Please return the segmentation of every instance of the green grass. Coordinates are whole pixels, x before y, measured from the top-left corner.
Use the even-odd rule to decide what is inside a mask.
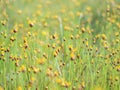
[[[99,0],[93,1],[95,0],[1,0],[0,3],[0,50],[0,90],[120,90],[120,54],[120,11],[120,0],[104,0],[106,1]]]

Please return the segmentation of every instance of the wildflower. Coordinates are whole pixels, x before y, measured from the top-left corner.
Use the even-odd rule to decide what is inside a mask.
[[[107,9],[107,10],[105,11],[110,12],[110,6],[108,4]]]
[[[36,79],[34,78],[36,77],[30,77],[29,86],[29,87],[33,87],[32,86],[34,83]]]
[[[24,45],[25,50],[26,49],[28,48],[28,44],[26,42]]]
[[[59,17],[56,15],[55,15],[51,18],[56,19]]]
[[[12,42],[16,40],[14,39],[16,38],[12,37],[10,39]]]
[[[1,86],[0,85],[0,90],[4,90],[5,89]]]
[[[117,38],[119,36],[119,32],[116,32],[115,35]]]
[[[66,12],[66,9],[62,9],[61,12],[64,13]]]
[[[66,22],[69,20],[66,18],[64,18],[63,21]]]
[[[64,80],[63,80],[61,84],[62,86],[68,88],[71,84],[71,83]]]
[[[46,53],[44,53],[43,56],[46,60],[48,57]]]
[[[64,36],[63,40],[66,41],[66,38]]]
[[[115,79],[115,81],[118,81],[119,79],[120,78],[116,76]]]
[[[65,26],[64,29],[65,30],[70,30],[70,27],[69,26]]]
[[[42,35],[46,36],[47,34],[47,32],[46,31],[42,31]]]
[[[49,66],[48,69],[51,70],[53,69],[52,66]]]
[[[28,36],[30,37],[31,36],[31,32],[28,32]]]
[[[80,35],[78,34],[74,37],[77,39],[81,38],[80,37]]]
[[[98,86],[97,86],[92,90],[104,90],[102,87]]]
[[[39,8],[42,8],[42,6],[43,5],[39,4],[38,3],[37,8],[41,9]]]
[[[10,52],[10,48],[9,47],[5,50],[8,52]]]
[[[81,14],[81,12],[77,12],[76,15],[79,17]]]
[[[78,54],[76,55],[78,59],[80,58],[80,54]]]
[[[71,60],[75,60],[75,54],[73,52],[70,54]]]
[[[74,38],[72,34],[70,37],[72,40]]]
[[[15,63],[16,67],[20,66],[19,65],[19,63],[18,59]]]
[[[105,34],[102,34],[102,39],[104,40],[108,39],[107,38]]]
[[[76,90],[76,87],[74,86],[73,85],[72,90]]]
[[[48,44],[48,48],[49,47],[52,45]]]
[[[4,56],[5,54],[5,52],[3,50],[1,53],[1,56]]]
[[[69,47],[70,52],[71,51],[73,51],[73,46],[71,44]]]
[[[54,57],[56,57],[58,55],[55,51],[54,53]]]
[[[16,89],[18,90],[22,90],[22,87],[20,86]]]
[[[54,48],[55,50],[56,45],[54,42],[52,45],[53,50]]]
[[[120,66],[117,66],[116,68],[119,73],[120,71]]]
[[[85,83],[84,80],[81,84],[82,87],[85,88]]]
[[[28,23],[30,27],[33,27],[35,23],[35,21],[28,20]]]
[[[45,27],[49,26],[48,25],[48,23],[44,20],[42,20],[42,25]]]
[[[37,59],[37,63],[41,65],[45,63],[46,59],[45,61],[45,58],[39,58],[41,59]]]
[[[18,23],[18,28],[23,28],[24,25],[21,23],[19,25]]]
[[[12,31],[15,33],[19,30],[16,28]]]
[[[6,25],[6,20],[2,21],[1,22],[1,23],[3,26]]]
[[[89,5],[86,9],[89,13],[92,9]]]
[[[25,72],[26,71],[26,67],[23,65],[21,65],[20,70],[20,71]]]
[[[38,16],[42,15],[41,11],[37,10],[36,13],[37,17]]]
[[[45,90],[48,90],[48,87],[46,85]]]
[[[116,25],[119,29],[120,27],[120,23],[117,22]]]
[[[33,67],[33,72],[35,73],[37,73],[41,70],[39,68]]]
[[[57,71],[55,71],[54,74],[54,76],[57,76],[55,77],[59,76],[59,72]]]
[[[86,32],[85,31],[85,28],[83,26],[81,29],[82,33]]]
[[[94,64],[94,60],[92,58],[91,63],[92,64]]]
[[[22,14],[22,10],[18,10],[17,12],[18,14]]]
[[[52,39],[56,39],[57,38],[57,34],[53,34],[55,35],[52,35]]]
[[[59,78],[57,78],[56,81],[58,84],[61,84],[62,80]]]
[[[46,73],[47,76],[52,77],[53,77],[53,73],[49,68]]]

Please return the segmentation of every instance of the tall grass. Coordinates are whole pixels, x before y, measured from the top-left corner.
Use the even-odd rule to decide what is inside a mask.
[[[0,90],[120,90],[120,54],[120,16],[120,4],[119,0],[107,0],[103,1],[99,0],[93,1],[95,0],[1,0],[0,3],[0,65]]]

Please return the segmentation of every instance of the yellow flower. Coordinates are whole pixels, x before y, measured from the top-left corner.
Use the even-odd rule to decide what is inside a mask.
[[[4,90],[3,87],[0,86],[0,90]]]
[[[52,77],[53,75],[53,73],[49,68],[46,73],[47,76]]]
[[[37,73],[41,70],[38,68],[34,67],[33,70],[34,73]]]
[[[115,36],[119,36],[119,32],[117,32],[116,31]]]
[[[70,52],[71,51],[73,51],[73,46],[71,44],[69,47]]]
[[[57,78],[56,81],[59,85],[62,81],[61,79]]]
[[[71,83],[64,80],[63,80],[61,84],[62,86],[68,88],[71,84]]]
[[[12,42],[16,40],[14,39],[16,38],[12,37],[10,39]]]
[[[104,90],[102,87],[98,86],[97,86],[92,90]]]
[[[85,84],[84,80],[81,84],[81,85],[84,89],[85,86]]]
[[[33,77],[31,77],[30,80],[32,82],[34,82],[36,79]]]
[[[34,21],[28,20],[28,23],[30,27],[33,27],[36,21]]]
[[[38,3],[37,8],[41,9],[39,8],[42,8],[42,6],[43,5],[39,4]]]
[[[21,23],[19,24],[18,25],[19,28],[23,28],[24,25]]]
[[[102,34],[102,39],[104,40],[108,39],[107,38],[105,34]]]
[[[54,74],[54,76],[59,76],[59,72],[57,71],[55,71]]]
[[[33,77],[31,77],[29,83],[28,88],[30,89],[34,83],[36,79]]]
[[[55,15],[51,18],[56,19],[59,17],[56,15]]]
[[[31,36],[31,32],[28,32],[28,36]]]
[[[42,24],[45,28],[46,27],[48,26],[48,23],[44,20],[43,19]]]
[[[6,20],[2,21],[1,22],[2,25],[6,25]]]
[[[64,9],[62,9],[61,12],[64,13],[67,11]]]
[[[56,57],[58,55],[56,51],[53,53],[54,57]]]
[[[82,33],[86,32],[85,31],[85,28],[83,26],[81,29]]]
[[[79,17],[81,14],[82,13],[78,12],[75,14]]]
[[[86,47],[88,47],[88,41],[86,41]]]
[[[120,72],[120,65],[118,66],[116,66],[117,71]]]
[[[22,90],[22,87],[20,86],[16,89],[18,90]]]
[[[39,11],[36,11],[36,15],[38,16],[42,14],[41,11],[37,10]]]
[[[46,36],[47,34],[47,32],[46,31],[42,31],[42,35]]]
[[[64,29],[65,30],[70,30],[70,27],[69,26],[65,26]]]
[[[40,64],[44,64],[46,60],[44,59],[46,58],[41,58],[37,60],[37,63]]]
[[[32,71],[31,70],[30,66],[28,69],[28,72]]]
[[[17,12],[18,14],[22,14],[22,10],[18,10]]]
[[[26,68],[23,64],[20,68],[20,71],[25,72],[26,70]]]
[[[71,60],[75,60],[75,54],[73,52],[70,54]]]
[[[119,79],[119,77],[117,75],[115,78],[115,81],[118,81]]]
[[[88,6],[86,9],[89,13],[91,11],[91,7]]]

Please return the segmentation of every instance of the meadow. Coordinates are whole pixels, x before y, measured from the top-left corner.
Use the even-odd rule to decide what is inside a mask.
[[[120,90],[120,0],[0,0],[0,90]]]

